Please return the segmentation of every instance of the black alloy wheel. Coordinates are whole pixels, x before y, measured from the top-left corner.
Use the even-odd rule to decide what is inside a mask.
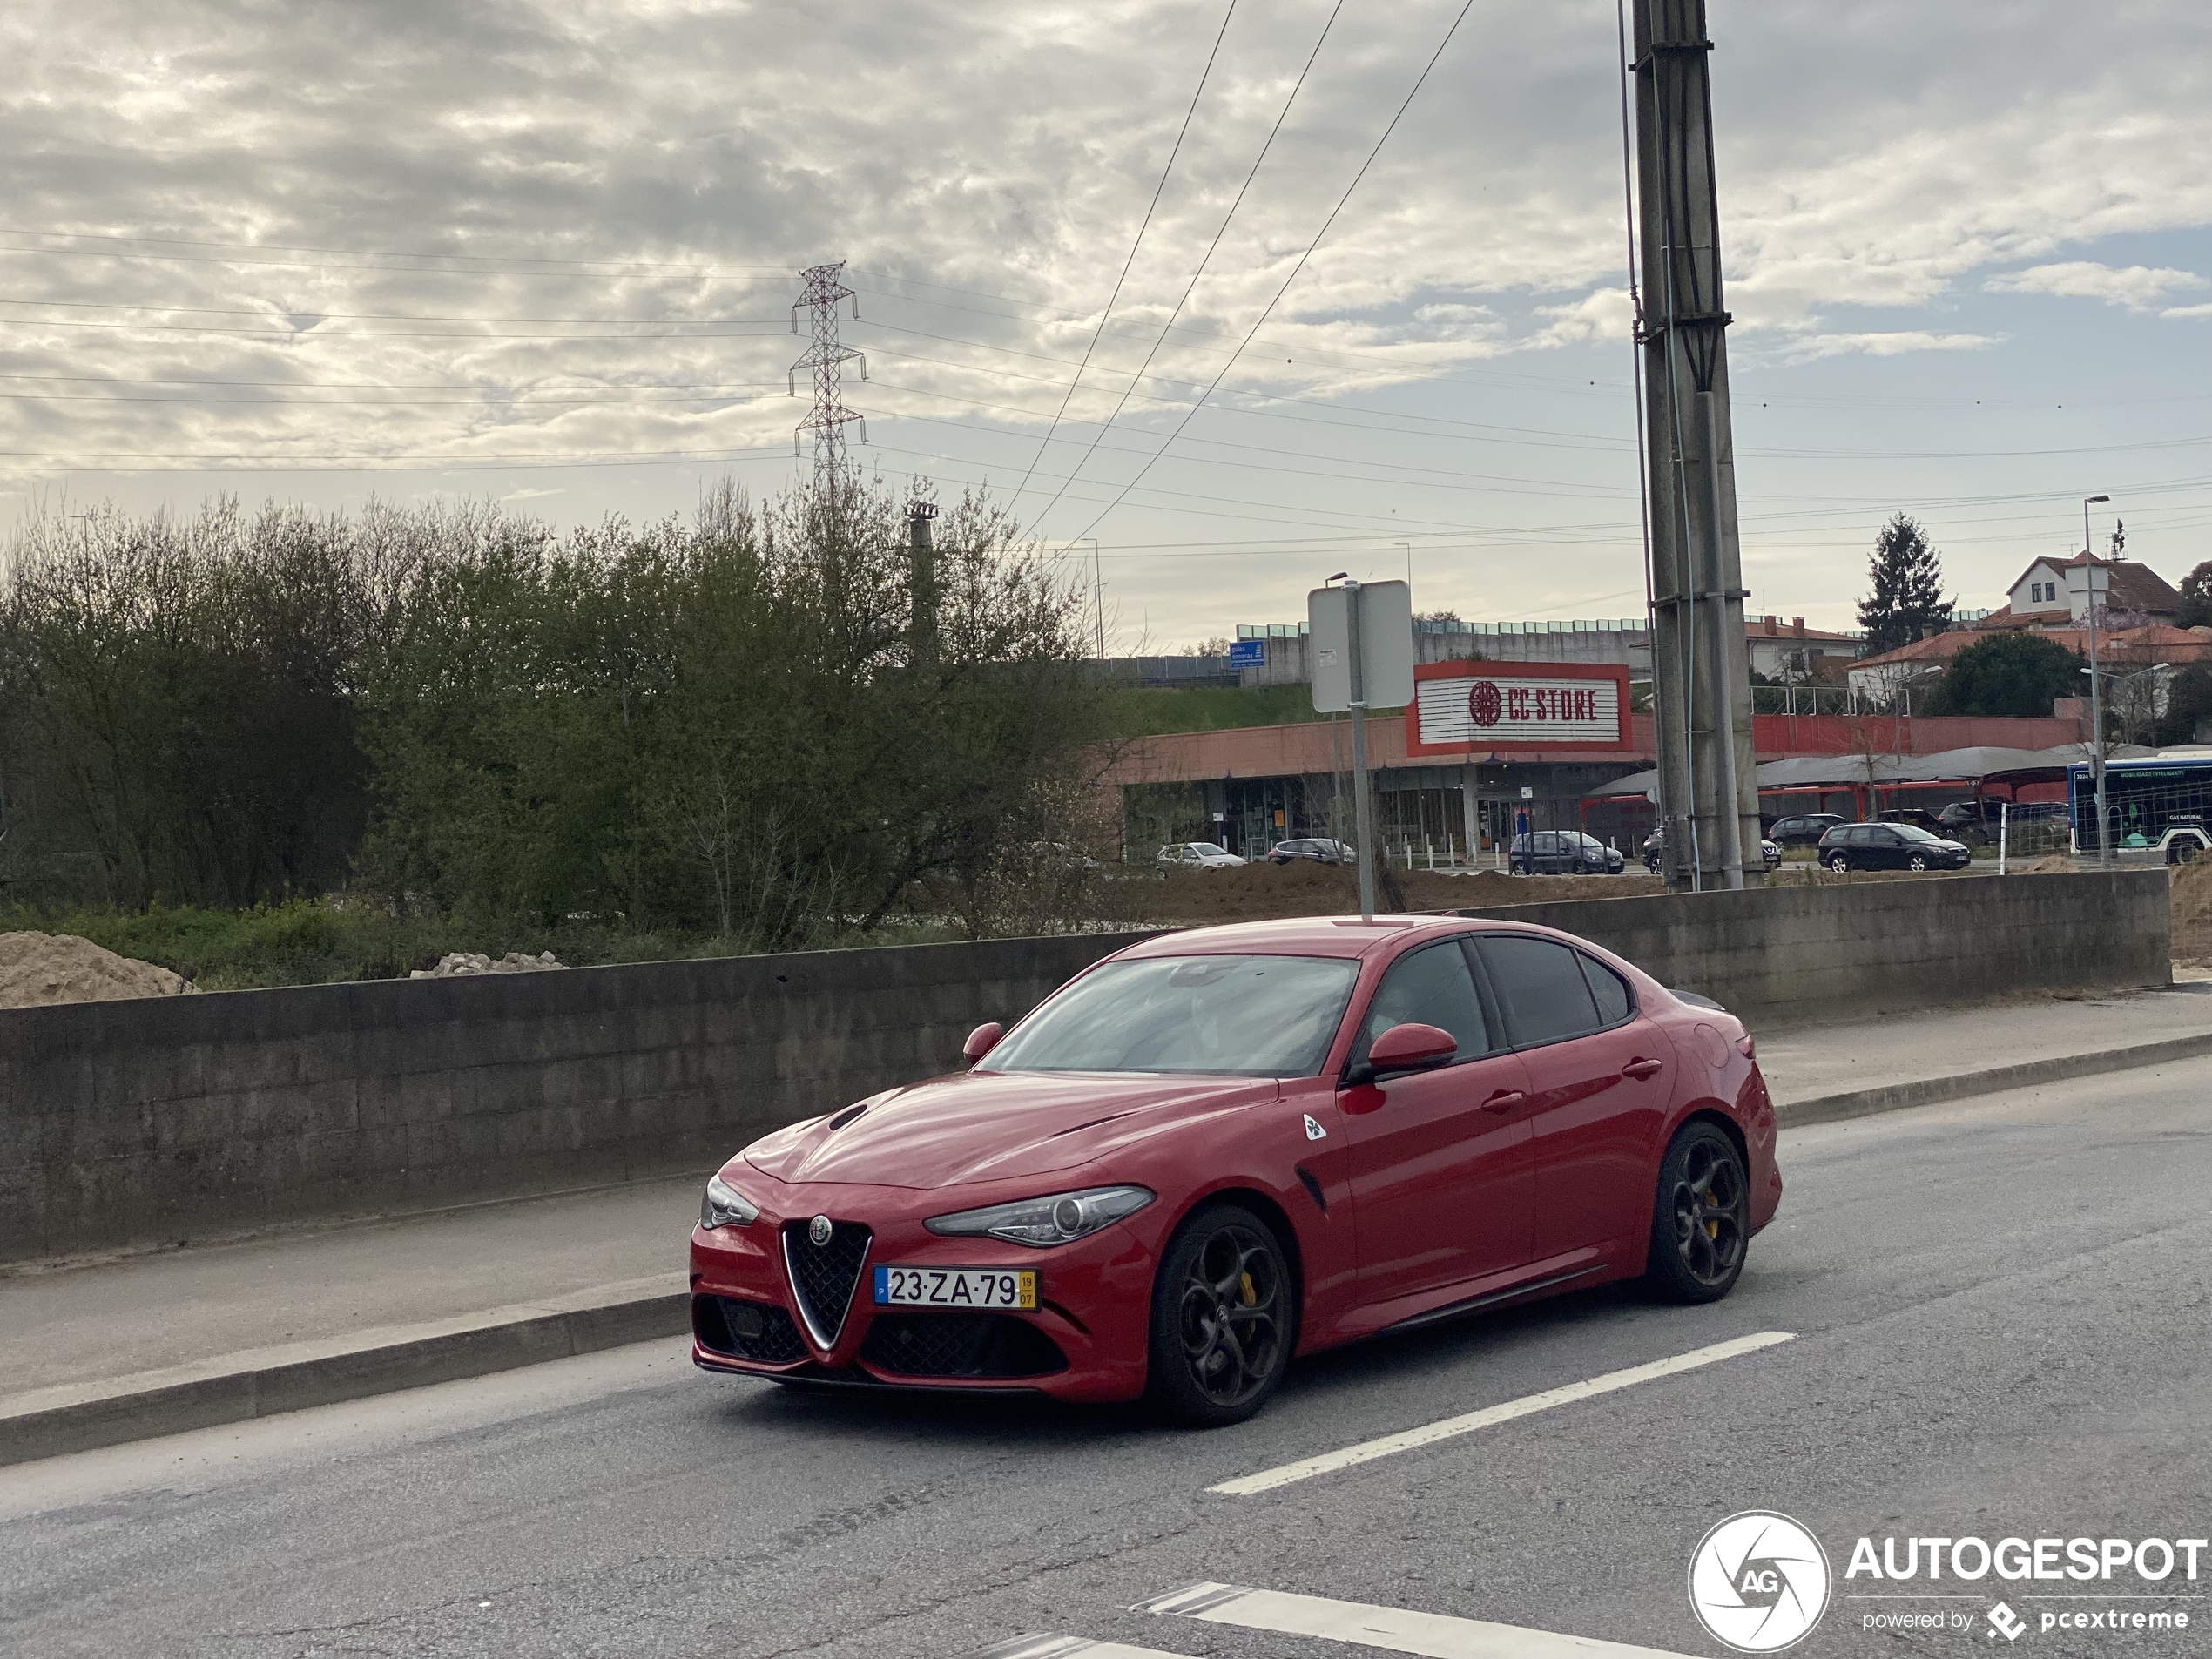
[[[1647,1279],[1665,1298],[1683,1303],[1709,1303],[1726,1296],[1743,1271],[1749,1234],[1749,1183],[1743,1159],[1731,1139],[1716,1123],[1702,1119],[1686,1125],[1671,1142],[1661,1166],[1647,1269]]]
[[[1156,1407],[1171,1420],[1195,1426],[1221,1426],[1244,1420],[1259,1411],[1280,1383],[1294,1342],[1293,1288],[1283,1246],[1269,1225],[1243,1207],[1224,1203],[1204,1209],[1186,1221],[1170,1243],[1156,1277],[1150,1336],[1150,1397]]]

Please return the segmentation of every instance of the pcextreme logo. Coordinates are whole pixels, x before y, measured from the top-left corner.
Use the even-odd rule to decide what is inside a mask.
[[[1746,1511],[1723,1520],[1707,1533],[1693,1554],[1689,1576],[1689,1596],[1694,1614],[1711,1637],[1740,1652],[1770,1654],[1790,1647],[1811,1632],[1829,1604],[1831,1574],[1825,1552],[1810,1530],[1789,1517],[1770,1512]]]

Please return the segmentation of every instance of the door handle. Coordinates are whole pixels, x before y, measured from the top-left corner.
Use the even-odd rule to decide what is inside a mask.
[[[1639,1057],[1622,1067],[1622,1076],[1640,1081],[1650,1079],[1663,1069],[1663,1062]]]
[[[1510,1110],[1522,1103],[1526,1098],[1525,1092],[1514,1090],[1499,1090],[1482,1103],[1481,1109],[1488,1112],[1501,1113]]]

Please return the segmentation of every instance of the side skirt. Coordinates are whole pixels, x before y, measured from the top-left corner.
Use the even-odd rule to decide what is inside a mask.
[[[1406,1318],[1381,1328],[1372,1334],[1379,1336],[1404,1333],[1490,1309],[1524,1298],[1537,1295],[1607,1271],[1607,1264],[1599,1262],[1578,1269],[1508,1286]]]

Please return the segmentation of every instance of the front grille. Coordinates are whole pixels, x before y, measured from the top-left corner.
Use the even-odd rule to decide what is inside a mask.
[[[888,1373],[915,1378],[1019,1378],[1040,1376],[1067,1369],[1067,1358],[1049,1336],[1027,1321],[1001,1314],[878,1314],[859,1355],[864,1362]]]
[[[783,1364],[804,1359],[806,1351],[794,1322],[782,1307],[733,1298],[701,1295],[692,1298],[693,1332],[704,1348],[759,1363]]]
[[[825,1349],[833,1345],[841,1330],[861,1271],[872,1235],[867,1227],[853,1223],[836,1223],[830,1242],[816,1246],[807,1235],[808,1222],[792,1222],[783,1233],[787,1273],[811,1333]]]

